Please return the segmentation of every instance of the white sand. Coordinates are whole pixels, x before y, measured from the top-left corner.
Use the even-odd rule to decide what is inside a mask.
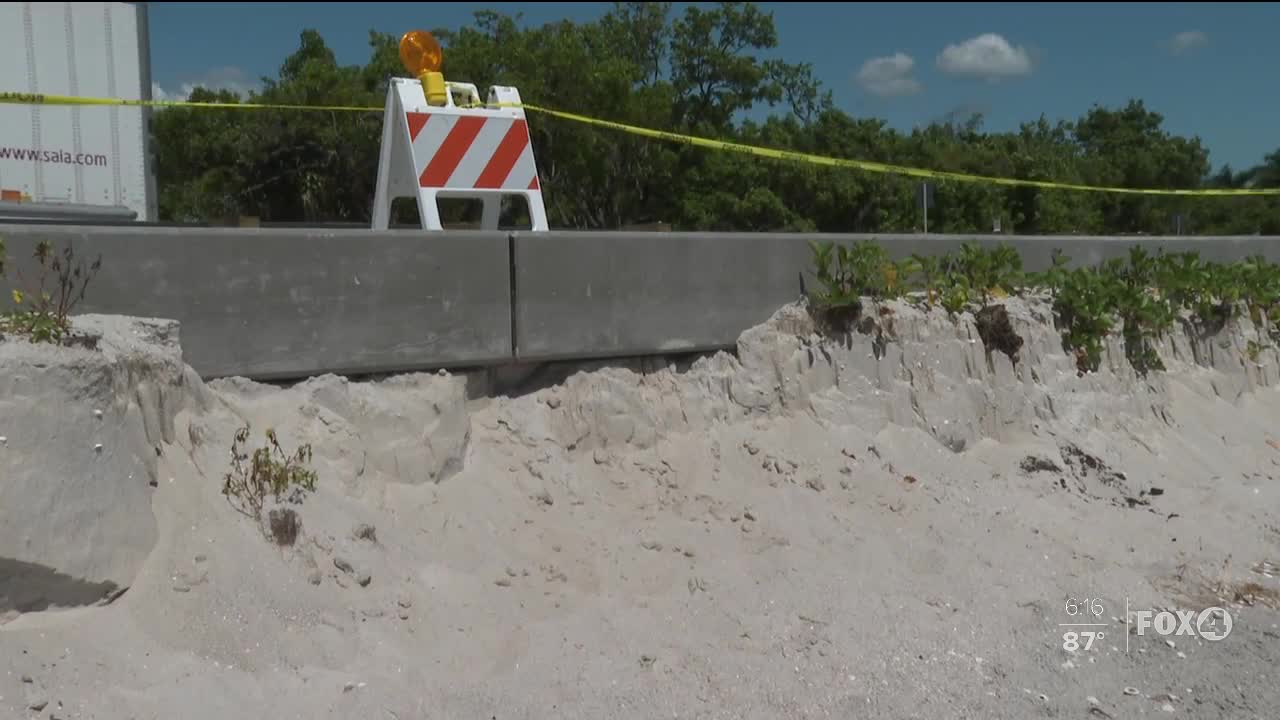
[[[1261,336],[1247,321],[1195,342],[1180,330],[1160,349],[1169,371],[1138,379],[1114,342],[1101,372],[1078,378],[1038,303],[1008,302],[1024,346],[1016,366],[998,352],[988,358],[972,324],[894,304],[894,339],[877,359],[870,337],[819,343],[803,311],[790,307],[742,337],[737,358],[723,354],[677,369],[586,368],[549,387],[496,394],[485,376],[407,375],[370,383],[323,376],[285,389],[237,379],[202,384],[178,362],[172,325],[89,317],[80,324],[104,335],[101,351],[37,349],[7,340],[0,348],[0,618],[0,716],[19,718],[741,718],[818,717],[955,718],[1091,717],[1088,696],[1109,716],[1227,718],[1276,717],[1280,613],[1262,605],[1233,606],[1234,632],[1225,641],[1135,636],[1125,653],[1123,607],[1202,607],[1249,581],[1276,592],[1280,584],[1252,568],[1280,560],[1280,356],[1271,348],[1250,359],[1246,343]],[[275,426],[287,450],[311,442],[320,486],[298,506],[303,534],[292,548],[278,548],[219,494],[233,432],[247,420],[260,433]],[[1106,637],[1087,653],[1061,648],[1066,598],[1102,598]],[[91,605],[110,582],[130,588],[114,602]],[[355,538],[360,523],[376,528],[376,540]]]

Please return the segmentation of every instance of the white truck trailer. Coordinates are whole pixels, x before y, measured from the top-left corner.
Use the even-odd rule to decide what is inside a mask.
[[[150,108],[135,106],[63,106],[0,103],[0,222],[11,220],[134,221],[153,222],[158,219],[155,183],[149,151]],[[147,3],[111,2],[0,2],[0,93],[28,96],[60,95],[141,100],[152,100]]]

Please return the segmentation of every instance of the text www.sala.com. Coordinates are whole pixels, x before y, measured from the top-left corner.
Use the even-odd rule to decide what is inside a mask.
[[[11,159],[39,162],[80,165],[94,167],[106,167],[108,158],[102,154],[74,153],[62,150],[35,150],[20,148],[0,147],[0,160]]]

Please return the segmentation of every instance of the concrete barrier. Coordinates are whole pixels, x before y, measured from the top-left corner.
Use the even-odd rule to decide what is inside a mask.
[[[515,331],[517,352],[522,361],[654,354],[732,348],[742,331],[768,318],[779,306],[798,298],[813,283],[810,240],[848,244],[873,239],[898,260],[913,254],[936,255],[956,250],[965,242],[993,245],[1007,243],[1019,251],[1027,271],[1049,268],[1054,248],[1063,249],[1072,266],[1092,265],[1112,257],[1124,257],[1135,243],[1169,251],[1199,250],[1204,259],[1227,262],[1258,254],[1280,262],[1280,239],[1268,237],[1131,237],[951,235],[804,235],[783,234],[551,232],[514,234]]]
[[[779,234],[732,234],[551,232],[514,234],[513,251],[516,349],[520,360],[550,360],[566,358],[636,355],[704,350],[732,346],[741,331],[767,319],[778,307],[801,296],[801,272],[810,253],[806,236]]]
[[[506,233],[458,232],[427,238],[415,231],[200,229],[12,225],[0,227],[11,257],[31,276],[31,250],[39,239],[51,240],[58,249],[71,242],[77,257],[88,261],[100,254],[105,261],[77,312],[117,313],[179,320],[185,360],[204,377],[239,375],[263,379],[306,376],[328,372],[353,374],[508,362],[512,354],[509,240]]]
[[[205,377],[240,375],[261,379],[293,378],[329,372],[351,374],[593,358],[658,355],[731,348],[742,331],[768,318],[779,306],[799,298],[812,281],[810,240],[847,243],[875,239],[897,258],[956,250],[964,242],[1013,245],[1030,271],[1047,268],[1053,249],[1061,248],[1076,266],[1124,256],[1134,243],[1171,251],[1198,250],[1205,259],[1224,262],[1260,254],[1280,263],[1280,237],[1125,237],[953,235],[829,235],[621,232],[496,233],[453,231],[426,235],[416,230],[399,231],[31,225],[0,225],[12,258],[23,264],[38,238],[73,244],[82,259],[101,253],[106,261],[79,311],[162,317],[180,320],[185,359]]]

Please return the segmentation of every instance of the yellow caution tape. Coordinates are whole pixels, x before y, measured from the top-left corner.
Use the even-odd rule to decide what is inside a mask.
[[[58,95],[5,92],[0,94],[0,104],[24,104],[70,106],[122,106],[210,108],[233,110],[282,110],[364,112],[383,111],[381,107],[295,105],[244,103],[227,103],[153,100],[137,100],[67,96]]]
[[[868,161],[830,157],[792,151],[787,151],[703,138],[638,127],[525,104],[524,108],[572,121],[609,128],[632,134],[704,148],[737,152],[766,158],[930,179],[988,183],[1003,186],[1026,187],[1126,194],[1190,196],[1257,196],[1280,195],[1280,188],[1248,189],[1144,189],[1097,186],[1025,179],[1006,178],[915,168]]]
[[[504,103],[499,107],[516,107],[562,119],[658,140],[714,150],[735,152],[764,158],[928,179],[981,183],[1010,187],[1026,187],[1120,194],[1140,195],[1221,197],[1226,196],[1280,196],[1280,188],[1234,189],[1174,189],[1113,187],[989,176],[909,167],[876,162],[825,156],[755,146],[645,128],[527,104]],[[211,108],[233,110],[278,110],[352,112],[383,112],[383,107],[194,102],[182,101],[132,100],[5,92],[0,94],[0,104],[26,104]]]

